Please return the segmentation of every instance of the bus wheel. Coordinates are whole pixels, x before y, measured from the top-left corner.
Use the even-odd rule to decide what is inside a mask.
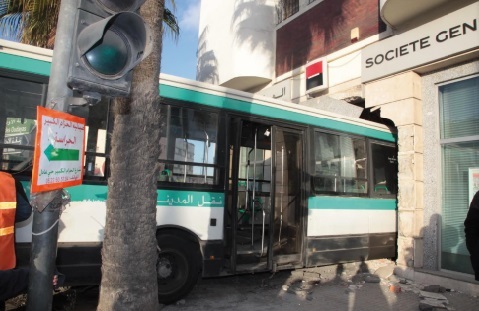
[[[160,303],[167,304],[177,301],[188,294],[197,282],[201,271],[201,258],[198,246],[191,241],[175,234],[168,233],[156,235],[159,249],[157,265],[158,295],[158,299]]]

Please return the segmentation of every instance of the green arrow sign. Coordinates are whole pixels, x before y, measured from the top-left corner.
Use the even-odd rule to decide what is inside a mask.
[[[79,154],[80,154],[79,150],[73,149],[64,149],[54,148],[50,143],[47,148],[44,150],[44,154],[45,154],[49,161],[78,161],[79,159]]]

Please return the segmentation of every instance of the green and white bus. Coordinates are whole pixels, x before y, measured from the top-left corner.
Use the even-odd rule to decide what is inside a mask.
[[[157,239],[160,250],[158,262],[159,301],[165,303],[173,302],[187,294],[199,278],[310,267],[343,262],[395,257],[397,236],[397,153],[395,133],[384,125],[360,119],[350,118],[282,101],[166,75],[160,75],[163,124],[161,138],[160,172],[158,178],[157,217]],[[87,121],[84,185],[65,189],[71,194],[71,203],[61,215],[59,227],[57,268],[67,275],[67,283],[73,285],[100,284],[101,248],[104,231],[109,168],[110,134],[114,122],[109,101],[105,99],[91,108]],[[0,52],[0,168],[17,176],[29,190],[37,105],[45,105],[50,65],[48,51],[19,44],[0,41],[4,47]],[[16,239],[20,265],[28,265],[31,236],[31,218],[18,226]]]

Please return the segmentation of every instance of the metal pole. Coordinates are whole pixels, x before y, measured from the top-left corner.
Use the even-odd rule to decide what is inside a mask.
[[[254,251],[254,237],[255,217],[255,205],[256,179],[256,171],[257,151],[257,138],[258,140],[257,134],[258,130],[256,126],[255,130],[254,139],[254,153],[253,174],[253,181],[252,204],[251,215],[252,215],[251,219],[252,223],[252,248]]]
[[[52,309],[53,290],[53,286],[52,282],[55,268],[55,262],[57,246],[59,213],[62,207],[61,190],[53,201],[52,201],[41,211],[35,207],[33,212],[32,235],[32,248],[30,264],[30,275],[27,300],[27,311],[43,311]],[[74,26],[75,16],[78,5],[78,1],[68,0],[61,1],[51,68],[47,98],[47,107],[53,109],[66,112],[68,108],[67,99],[72,96],[72,91],[66,86]],[[47,193],[39,193],[36,198],[49,195]]]

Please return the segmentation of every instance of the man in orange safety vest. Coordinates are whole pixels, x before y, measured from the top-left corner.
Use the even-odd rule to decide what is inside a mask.
[[[0,171],[0,250],[0,270],[7,270],[15,268],[16,264],[15,251],[14,245],[15,241],[14,230],[16,206],[16,197],[15,180],[11,175]]]
[[[20,182],[16,180],[9,173],[0,172],[0,311],[5,309],[4,301],[17,295],[25,291],[28,285],[28,269],[16,269],[15,244],[15,222],[24,221],[30,217],[32,210],[22,186]]]

